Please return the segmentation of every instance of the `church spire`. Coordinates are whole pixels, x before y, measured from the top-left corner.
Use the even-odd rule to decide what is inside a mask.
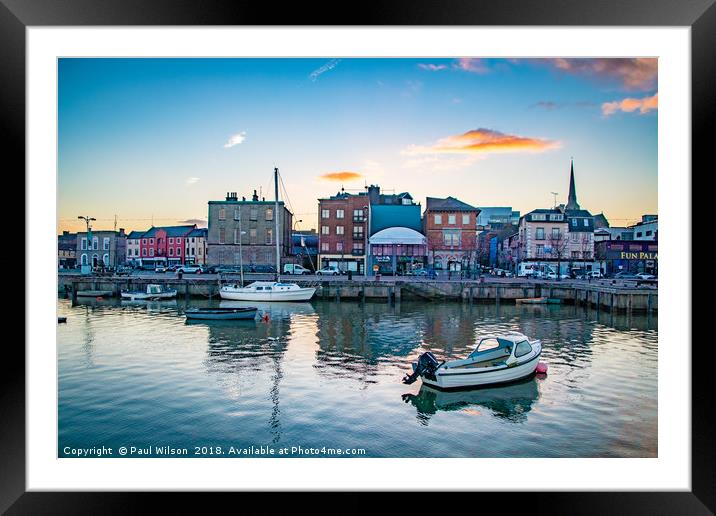
[[[581,208],[577,202],[574,174],[573,160],[572,158],[571,163],[570,181],[569,190],[568,201],[565,207],[566,210],[578,210]]]

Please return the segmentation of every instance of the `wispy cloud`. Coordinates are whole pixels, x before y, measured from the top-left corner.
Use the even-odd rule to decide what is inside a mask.
[[[186,185],[192,185],[198,182],[201,179],[198,177],[190,177],[186,179]]]
[[[444,64],[443,64],[421,63],[417,65],[418,67],[424,70],[431,71],[438,71],[445,70],[449,67],[448,66]]]
[[[336,172],[330,172],[319,175],[319,179],[327,181],[332,181],[336,182],[345,181],[349,181],[363,178],[364,176],[358,172],[348,171],[340,171]]]
[[[603,103],[602,106],[602,113],[605,117],[610,116],[619,111],[626,112],[633,112],[638,110],[640,114],[644,114],[650,111],[658,109],[658,92],[652,96],[641,98],[626,98],[621,100]]]
[[[640,90],[645,91],[652,90],[656,87],[658,76],[658,58],[555,58],[547,61],[558,70],[572,75],[581,76],[603,81],[616,81],[624,88],[628,90]]]
[[[432,145],[426,146],[412,145],[402,151],[404,155],[439,154],[482,154],[528,152],[540,152],[560,147],[560,142],[546,139],[506,134],[491,129],[479,128],[459,135],[449,136],[441,139]]]
[[[459,58],[453,65],[454,68],[464,71],[474,73],[485,73],[489,72],[489,68],[488,68],[484,59],[478,58]]]
[[[246,137],[246,131],[241,132],[233,135],[229,137],[228,141],[224,144],[224,148],[230,148],[236,145],[243,143]]]
[[[530,108],[539,108],[544,109],[548,111],[551,111],[560,108],[562,105],[552,101],[540,101],[530,106]]]
[[[207,220],[205,219],[194,218],[192,219],[180,220],[176,223],[188,225],[195,224],[199,227],[206,227],[207,225]]]
[[[318,78],[322,74],[335,68],[339,63],[341,59],[332,59],[327,63],[310,73],[309,76],[310,79],[315,82]]]

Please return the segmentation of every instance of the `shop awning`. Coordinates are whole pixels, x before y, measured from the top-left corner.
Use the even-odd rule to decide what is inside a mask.
[[[420,233],[412,229],[405,227],[391,227],[379,231],[369,238],[369,243],[372,245],[389,245],[393,244],[412,245],[426,245],[426,237]]]

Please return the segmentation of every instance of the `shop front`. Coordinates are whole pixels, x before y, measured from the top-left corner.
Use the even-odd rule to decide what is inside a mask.
[[[608,275],[612,275],[621,272],[637,273],[642,272],[658,275],[658,243],[654,241],[634,241],[612,240],[595,243],[595,255],[601,266],[603,272]]]
[[[404,227],[392,227],[379,231],[369,238],[369,274],[390,274],[405,275],[416,271],[425,268],[427,261],[427,244],[425,236],[415,230]]]

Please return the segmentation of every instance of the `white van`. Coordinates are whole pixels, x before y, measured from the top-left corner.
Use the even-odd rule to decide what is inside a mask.
[[[311,274],[311,271],[298,264],[293,264],[289,263],[284,265],[283,274],[304,275]]]

